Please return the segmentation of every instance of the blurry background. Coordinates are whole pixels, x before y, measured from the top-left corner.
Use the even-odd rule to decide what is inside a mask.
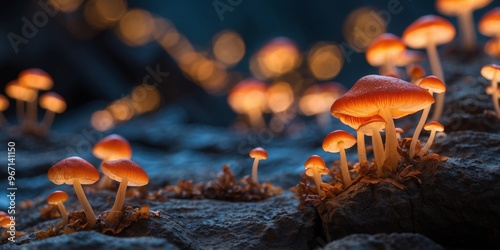
[[[263,1],[237,0],[181,1],[67,0],[4,1],[0,10],[0,89],[2,93],[6,83],[16,78],[19,72],[28,68],[42,68],[54,78],[54,90],[68,101],[67,117],[78,108],[90,105],[98,112],[93,114],[101,120],[117,114],[120,121],[133,117],[130,112],[141,113],[166,105],[175,104],[182,106],[190,122],[224,126],[232,124],[236,116],[227,103],[227,96],[232,87],[243,79],[251,77],[257,78],[270,85],[281,81],[291,88],[296,99],[303,95],[309,86],[319,83],[333,81],[343,84],[348,89],[359,77],[378,71],[366,63],[363,49],[375,36],[386,31],[401,36],[404,28],[423,13],[437,14],[433,1],[399,0],[367,1],[311,1],[289,0]],[[492,6],[498,5],[498,0],[473,14],[476,20]],[[6,113],[14,121],[14,104]],[[141,100],[143,107],[134,106],[133,99]],[[456,17],[446,17],[456,25]],[[478,35],[479,41],[485,41],[484,37]]]

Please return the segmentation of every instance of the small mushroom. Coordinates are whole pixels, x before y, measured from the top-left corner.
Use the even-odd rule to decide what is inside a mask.
[[[409,47],[416,48],[426,48],[433,75],[437,76],[441,81],[445,82],[444,76],[438,54],[437,50],[437,46],[452,41],[455,36],[455,28],[451,23],[442,17],[432,15],[428,15],[419,18],[407,27],[404,32],[402,38]],[[436,106],[433,115],[432,120],[440,120],[443,110],[445,95],[444,97],[444,92],[437,95]]]
[[[398,127],[395,128],[396,136],[397,140],[400,141],[402,140],[402,138],[401,134],[405,132],[404,131],[402,128]]]
[[[111,179],[116,181],[120,183],[115,200],[114,204],[107,219],[107,220],[111,222],[115,222],[116,216],[121,213],[125,198],[127,186],[143,186],[149,184],[149,178],[145,171],[136,163],[128,159],[118,159],[120,160],[104,161],[101,165],[101,169],[103,173]]]
[[[463,44],[464,49],[469,50],[474,49],[476,41],[475,28],[474,30],[473,12],[474,10],[482,8],[492,2],[492,0],[436,0],[436,7],[439,12],[445,15],[452,16],[457,16],[459,23],[461,39]]]
[[[321,188],[322,180],[321,176],[324,175],[328,174],[329,172],[324,161],[320,156],[316,155],[312,155],[306,161],[304,166],[306,170],[305,174],[308,176],[313,177],[315,184],[317,188],[318,195],[321,197],[325,197],[325,193]]]
[[[88,201],[81,185],[87,185],[95,183],[99,178],[99,173],[93,165],[80,157],[69,157],[60,161],[51,167],[48,172],[48,179],[57,185],[65,184],[69,185],[73,185],[76,194],[84,210],[88,223],[91,228],[96,224],[96,217],[93,210]]]
[[[0,126],[3,126],[8,124],[7,120],[4,115],[3,112],[8,109],[10,103],[9,102],[9,101],[4,95],[0,94]]]
[[[377,177],[383,177],[383,164],[385,155],[384,154],[384,150],[383,143],[381,138],[380,131],[385,127],[386,123],[383,118],[379,116],[375,116],[369,120],[364,123],[360,125],[359,130],[366,135],[372,136],[372,143],[374,151],[375,161],[377,168]]]
[[[390,74],[397,74],[395,63],[396,58],[401,56],[405,51],[406,47],[400,38],[390,33],[386,33],[379,36],[371,42],[366,51],[366,58],[369,64],[373,66],[379,67],[379,75]]]
[[[491,64],[484,66],[481,70],[481,75],[488,80],[491,80],[491,86],[493,90],[498,89],[498,83],[500,80],[500,65],[492,64]],[[498,119],[500,119],[500,110],[498,91],[492,91],[492,100],[495,112]]]
[[[422,157],[428,150],[431,146],[433,142],[436,132],[440,132],[444,131],[444,126],[440,124],[441,123],[434,121],[430,121],[432,122],[429,122],[424,125],[424,129],[427,131],[431,131],[429,138],[424,147],[422,148],[421,149],[418,155],[420,157]]]
[[[260,147],[258,147],[253,149],[252,149],[249,154],[250,157],[254,159],[253,165],[252,168],[252,178],[253,182],[258,183],[258,174],[257,176],[258,166],[259,160],[265,160],[268,158],[268,154],[266,150]]]
[[[345,131],[341,130],[337,130],[332,132],[326,136],[323,142],[322,147],[326,152],[330,152],[334,153],[339,152],[340,156],[341,166],[341,171],[344,183],[346,187],[350,185],[352,181],[350,175],[347,163],[345,149],[351,148],[356,143],[356,139],[352,135]]]
[[[68,222],[68,213],[63,203],[68,199],[68,195],[66,192],[58,190],[49,195],[47,199],[47,203],[50,205],[57,205],[63,220],[63,228]]]
[[[20,85],[27,87],[35,91],[35,96],[34,100],[28,103],[26,114],[26,119],[28,129],[33,129],[36,123],[37,115],[37,103],[38,91],[43,90],[50,90],[53,86],[53,82],[52,78],[48,73],[41,69],[37,68],[33,68],[22,71],[19,75],[18,80]]]
[[[420,79],[424,77],[426,73],[422,66],[421,66],[417,64],[413,64],[412,66],[408,67],[407,74],[409,78],[410,82],[414,83],[414,84]]]
[[[16,100],[16,109],[18,121],[20,125],[25,126],[25,122],[24,103],[27,102],[33,102],[36,98],[36,92],[29,88],[19,85],[17,80],[16,82],[15,80],[10,82],[6,85],[5,90],[6,94],[11,98]]]
[[[41,133],[44,134],[49,130],[53,122],[56,113],[59,114],[63,113],[66,109],[66,104],[65,100],[61,96],[56,93],[52,92],[48,92],[40,96],[39,104],[42,108],[47,109],[43,120],[40,126],[42,130]]]
[[[122,159],[131,159],[132,155],[132,151],[130,143],[123,137],[116,134],[112,134],[105,137],[95,144],[93,148],[93,155],[99,159],[103,162],[106,161]],[[97,187],[100,189],[111,186],[111,180],[108,176],[103,176]]]
[[[446,86],[441,80],[434,76],[428,76],[418,81],[417,85],[424,89],[426,89],[432,96],[434,92],[435,93],[442,93],[446,91]],[[423,109],[421,117],[414,132],[410,146],[409,156],[411,160],[415,155],[415,148],[421,131],[423,126],[427,119],[431,107],[431,103]]]

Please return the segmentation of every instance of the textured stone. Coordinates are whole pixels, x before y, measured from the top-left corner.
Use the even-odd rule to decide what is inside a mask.
[[[420,249],[433,250],[440,250],[444,248],[442,247],[423,235],[418,234],[404,233],[400,234],[395,233],[391,234],[378,234],[374,235],[362,234],[354,234],[332,242],[322,248],[325,250],[372,250],[387,249],[416,250]]]

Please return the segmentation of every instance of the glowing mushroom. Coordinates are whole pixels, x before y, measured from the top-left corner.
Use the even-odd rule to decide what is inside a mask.
[[[493,90],[498,89],[498,83],[500,80],[500,65],[492,64],[484,66],[481,70],[481,75],[488,80],[491,80],[491,86]],[[500,110],[498,91],[492,91],[492,99],[493,105],[496,113],[496,117],[500,119]]]
[[[406,81],[396,78],[377,75],[369,75],[363,77],[357,81],[351,89],[333,103],[330,111],[333,116],[346,115],[357,117],[368,117],[376,115],[380,115],[385,120],[386,126],[385,164],[390,170],[394,171],[398,164],[399,154],[397,150],[398,144],[395,131],[394,119],[400,118],[418,111],[433,103],[434,99],[426,90]]]
[[[253,165],[252,168],[252,178],[253,182],[258,183],[258,174],[257,176],[258,166],[259,160],[265,160],[268,158],[268,154],[266,150],[260,147],[258,147],[253,149],[252,149],[249,154],[250,157],[254,159]]]
[[[397,74],[395,63],[396,58],[401,56],[405,51],[406,47],[400,38],[390,33],[386,33],[379,36],[371,42],[366,51],[366,58],[368,62],[371,66],[375,66],[379,67],[379,74],[383,75],[388,73]]]
[[[408,67],[407,74],[410,80],[410,82],[415,83],[420,79],[424,77],[426,73],[424,69],[419,65],[417,64],[413,64],[412,66]]]
[[[61,225],[65,226],[68,222],[68,213],[63,203],[68,199],[68,195],[66,192],[58,190],[49,195],[47,199],[47,203],[50,205],[56,205],[58,208],[60,212],[61,216],[63,220],[63,224]]]
[[[267,85],[260,81],[253,79],[247,79],[236,84],[230,92],[228,96],[228,102],[232,109],[236,112],[242,114],[247,114],[251,127],[255,128],[259,128],[264,126],[264,121],[262,117],[262,112],[266,109],[267,105],[267,99],[266,95],[267,89]]]
[[[417,85],[424,89],[426,89],[432,96],[434,92],[435,93],[442,93],[446,91],[446,86],[441,80],[434,76],[428,76],[418,81]],[[409,156],[411,160],[415,155],[415,148],[421,131],[423,126],[427,119],[431,107],[430,103],[423,111],[420,119],[414,132],[410,146]]]
[[[493,57],[500,58],[500,38],[493,38],[486,42],[486,43],[484,46],[484,52]]]
[[[493,38],[489,41],[488,41],[484,48],[485,52],[493,56],[500,56],[499,48],[500,46],[500,7],[495,7],[482,16],[478,24],[478,28],[480,33],[484,35]]]
[[[306,161],[304,166],[306,170],[306,172],[305,172],[307,176],[313,177],[315,184],[317,188],[318,195],[321,197],[325,197],[325,193],[321,188],[322,180],[321,176],[324,175],[328,174],[329,172],[324,161],[320,156],[316,155],[312,155]]]
[[[435,137],[436,133],[436,132],[440,132],[444,131],[444,126],[440,124],[441,123],[434,121],[430,121],[432,122],[429,122],[424,125],[424,129],[428,131],[431,131],[429,138],[424,147],[423,146],[419,152],[418,156],[421,157],[426,153],[431,146]]]
[[[115,222],[115,217],[120,214],[124,203],[126,192],[127,186],[143,186],[149,184],[149,178],[145,171],[136,163],[128,159],[118,159],[120,160],[107,161],[103,162],[101,166],[102,172],[111,179],[116,181],[120,183],[115,200],[114,204],[107,219],[111,222]]]
[[[466,50],[472,50],[475,46],[475,33],[473,17],[473,11],[484,7],[493,1],[491,0],[436,0],[436,7],[439,12],[445,15],[452,16],[457,16],[459,21],[460,32],[461,38],[463,45]]]
[[[41,69],[36,68],[32,68],[23,71],[19,74],[18,79],[20,85],[27,87],[35,91],[35,99],[28,103],[27,113],[26,116],[27,122],[27,126],[30,128],[36,124],[37,114],[37,98],[39,90],[50,90],[53,86],[53,82],[52,78],[48,73]]]
[[[45,115],[41,125],[42,133],[46,133],[50,128],[54,119],[56,113],[59,114],[63,113],[66,109],[66,103],[63,97],[62,97],[56,93],[52,92],[48,92],[40,96],[40,100],[39,103],[42,108],[46,109]]]
[[[402,128],[398,127],[395,128],[396,136],[397,140],[400,141],[402,140],[402,138],[401,134],[405,132],[404,131]]]
[[[16,108],[19,125],[20,124],[24,126],[25,124],[24,102],[33,102],[36,98],[36,92],[33,90],[29,88],[19,85],[17,81],[11,81],[6,85],[5,90],[6,94],[11,98],[16,100]]]
[[[99,173],[93,165],[80,157],[69,157],[60,161],[51,167],[48,172],[48,179],[57,185],[65,184],[69,185],[73,185],[76,194],[84,210],[89,226],[94,227],[96,220],[94,212],[88,201],[81,185],[87,185],[95,183],[99,178]]]
[[[351,147],[356,143],[356,139],[352,135],[345,131],[337,130],[332,132],[326,136],[323,142],[322,147],[324,151],[329,152],[335,153],[339,152],[340,156],[341,166],[341,171],[344,183],[346,187],[350,185],[352,181],[350,175],[347,163],[347,160],[345,150]]]
[[[430,63],[431,64],[432,74],[438,77],[441,81],[445,82],[444,76],[436,47],[439,45],[452,41],[455,35],[455,29],[451,23],[444,18],[432,15],[428,15],[419,18],[407,27],[404,32],[402,38],[409,47],[416,48],[426,48]],[[436,106],[432,119],[435,120],[440,120],[443,110],[444,102],[444,92],[437,95]]]
[[[6,125],[7,124],[7,120],[4,115],[3,112],[8,109],[9,105],[9,101],[4,95],[0,94],[0,126]]]
[[[107,161],[122,159],[131,159],[132,155],[132,149],[130,143],[126,139],[119,135],[115,134],[112,134],[105,137],[98,142],[93,148],[93,155],[102,161],[102,162]],[[109,187],[111,183],[111,179],[104,175],[99,183],[97,188],[102,188]]]
[[[358,130],[364,134],[372,137],[372,143],[374,151],[375,161],[377,168],[377,176],[382,178],[383,174],[383,164],[385,156],[384,152],[383,143],[381,138],[380,131],[386,126],[386,122],[382,117],[378,116],[374,116],[374,117],[362,124],[360,126]]]

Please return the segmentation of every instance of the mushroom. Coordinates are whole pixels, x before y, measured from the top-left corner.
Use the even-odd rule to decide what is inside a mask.
[[[24,128],[25,124],[24,102],[33,102],[36,98],[36,92],[33,90],[29,88],[20,85],[17,83],[19,82],[14,80],[10,82],[6,85],[5,90],[6,94],[11,98],[16,100],[16,110],[19,124],[21,124]]]
[[[116,181],[120,183],[115,200],[114,204],[107,219],[111,222],[115,222],[115,218],[121,211],[123,206],[126,193],[127,186],[143,186],[149,184],[149,178],[145,171],[136,163],[128,159],[117,159],[119,160],[105,161],[101,164],[101,169],[103,173],[111,179]]]
[[[406,70],[408,70],[408,67],[415,64],[420,62],[423,60],[423,56],[421,52],[407,49],[400,56],[395,58],[395,65],[399,67],[406,67]]]
[[[50,128],[54,119],[56,113],[59,114],[63,113],[66,109],[66,104],[65,100],[61,96],[56,93],[52,92],[48,92],[40,96],[40,100],[39,102],[41,107],[47,110],[41,125],[42,134],[45,134]]]
[[[68,199],[68,195],[66,192],[58,190],[49,195],[47,199],[47,203],[50,205],[57,205],[63,220],[63,228],[68,222],[68,213],[63,203]]]
[[[395,128],[396,136],[397,140],[400,141],[402,140],[401,134],[405,132],[404,131],[402,128],[398,127]]]
[[[386,124],[385,164],[390,170],[394,171],[398,164],[399,154],[397,150],[398,144],[396,136],[395,127],[393,119],[400,118],[418,111],[433,103],[434,99],[427,91],[406,81],[396,78],[377,75],[369,75],[363,77],[356,82],[352,88],[332,104],[330,112],[333,116],[347,115],[357,117],[368,117],[376,115],[380,115],[385,120]]]
[[[356,143],[356,139],[352,135],[345,131],[341,130],[336,130],[327,135],[322,143],[322,147],[324,151],[334,153],[339,152],[340,156],[341,166],[341,171],[344,183],[346,187],[350,185],[352,181],[350,176],[348,167],[347,162],[345,150],[351,147]]]
[[[99,174],[96,168],[90,163],[79,157],[68,157],[58,162],[49,169],[48,174],[48,179],[57,185],[65,184],[69,185],[73,185],[76,194],[84,210],[89,226],[94,227],[96,220],[93,210],[88,201],[81,185],[87,185],[95,183],[99,178]]]
[[[420,79],[424,77],[426,73],[424,69],[419,65],[417,64],[413,64],[412,66],[408,67],[407,74],[409,78],[410,82],[414,83],[414,84]]]
[[[435,136],[436,132],[440,132],[444,131],[444,127],[440,123],[435,121],[430,121],[432,122],[429,122],[424,125],[424,129],[427,131],[431,131],[429,138],[424,147],[422,147],[418,155],[420,157],[422,157],[428,150],[431,146]]]
[[[34,101],[28,102],[28,106],[26,116],[27,125],[30,130],[36,124],[37,114],[37,96],[39,90],[50,90],[53,86],[53,82],[52,78],[48,73],[41,69],[37,68],[32,68],[23,71],[19,74],[18,79],[20,85],[27,87],[35,91],[35,96]]]
[[[478,24],[478,28],[480,33],[484,35],[493,38],[487,42],[484,48],[485,52],[492,56],[498,57],[500,54],[499,47],[500,49],[500,7],[495,7],[482,16]]]
[[[435,93],[442,93],[446,91],[446,86],[441,80],[434,76],[428,76],[418,81],[417,85],[424,89],[426,89],[432,96],[434,92]],[[415,149],[420,133],[425,122],[428,116],[431,107],[430,103],[423,111],[420,119],[414,132],[410,146],[409,156],[411,160],[415,155]]]
[[[2,126],[8,124],[7,120],[2,112],[8,109],[10,103],[9,102],[9,101],[4,95],[0,94],[0,126]]]
[[[378,116],[374,116],[369,120],[362,124],[360,126],[358,130],[364,134],[372,137],[372,143],[374,151],[375,161],[377,168],[377,176],[382,178],[383,174],[383,168],[384,156],[385,158],[383,144],[381,137],[380,132],[386,126],[386,122],[382,117]]]
[[[416,48],[426,48],[430,63],[431,64],[432,74],[438,77],[441,81],[445,82],[444,76],[436,47],[439,45],[452,41],[455,35],[455,29],[451,23],[444,18],[432,15],[427,15],[419,18],[407,27],[404,32],[402,38],[409,47]],[[437,95],[436,106],[432,118],[434,120],[440,120],[443,110],[445,95],[444,97],[444,92]]]
[[[126,139],[119,135],[115,134],[112,134],[105,137],[98,142],[93,148],[93,155],[99,159],[103,162],[106,161],[122,159],[131,159],[132,155],[132,150],[130,144]],[[109,187],[111,183],[111,179],[104,175],[97,187],[100,189],[107,187]]]
[[[500,38],[493,38],[486,42],[486,43],[484,46],[484,52],[493,57],[500,58]]]
[[[399,37],[389,33],[384,33],[379,36],[371,42],[366,51],[366,58],[368,62],[371,66],[375,66],[379,67],[379,75],[390,74],[397,74],[395,66],[395,62],[396,58],[401,56],[405,51],[406,47]]]
[[[463,44],[464,49],[469,50],[474,49],[476,41],[473,17],[473,11],[484,7],[493,1],[491,0],[436,0],[436,7],[438,11],[442,14],[450,16],[457,16],[459,23],[461,39]]]
[[[490,64],[483,67],[482,67],[481,71],[481,75],[488,80],[491,80],[491,86],[493,90],[499,89],[498,88],[498,83],[500,80],[500,65],[492,64]],[[500,119],[500,110],[498,91],[492,91],[492,100],[493,104],[496,114],[497,118]]]
[[[256,128],[260,128],[265,126],[264,121],[262,117],[262,112],[266,109],[267,105],[267,85],[259,80],[251,79],[245,79],[234,86],[230,92],[228,96],[228,102],[232,109],[236,112],[242,114],[247,114],[251,127]]]
[[[268,158],[268,154],[266,150],[260,147],[259,147],[252,149],[249,154],[250,157],[254,159],[254,160],[252,168],[252,178],[253,182],[258,183],[258,177],[257,173],[259,160],[265,160]]]
[[[305,174],[308,176],[313,177],[315,184],[317,188],[318,195],[321,197],[325,197],[325,193],[321,188],[322,180],[321,175],[325,175],[329,173],[329,172],[324,161],[320,156],[316,155],[312,155],[306,161],[304,166],[306,170]]]

